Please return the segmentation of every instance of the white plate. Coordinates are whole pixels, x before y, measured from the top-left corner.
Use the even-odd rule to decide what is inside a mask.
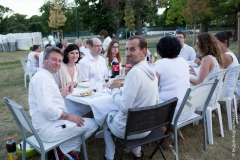
[[[117,75],[115,78],[115,80],[125,79],[125,75]]]
[[[79,85],[77,86],[85,88],[89,88],[91,84],[90,82],[82,82],[77,84]]]
[[[84,95],[80,93],[82,92],[74,93],[73,91],[72,95],[82,97],[88,96],[92,94],[93,92],[89,94],[84,94]]]

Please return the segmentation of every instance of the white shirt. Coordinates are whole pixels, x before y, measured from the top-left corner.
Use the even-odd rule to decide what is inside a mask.
[[[46,70],[41,68],[38,71],[33,77],[30,82],[29,87],[29,98],[28,96],[30,109],[29,111],[32,118],[32,123],[37,132],[40,132],[52,124],[52,123],[60,118],[63,111],[68,112],[65,106],[64,100],[55,81],[53,77],[53,74]]]
[[[181,57],[185,59],[187,61],[192,61],[196,59],[196,54],[193,48],[190,46],[186,44],[184,44],[180,52],[179,57]]]
[[[39,53],[36,53],[38,52],[32,51],[28,54],[28,58],[31,62],[30,64],[29,60],[26,65],[27,65],[28,69],[33,71],[37,71],[39,61],[38,63],[38,59],[37,61],[34,57],[34,55]]]
[[[100,81],[104,82],[104,75],[108,75],[108,71],[105,59],[102,57],[98,55],[98,59],[96,61],[91,54],[87,54],[79,63],[80,71],[81,69],[80,76],[81,74],[82,81],[90,81],[88,80],[93,79],[96,81],[94,82]]]
[[[108,47],[109,45],[112,40],[109,36],[107,38],[106,36],[106,40],[105,38],[103,42],[103,46],[104,52]],[[107,53],[106,51],[104,54],[104,57],[106,57]]]
[[[183,58],[179,57],[178,58],[172,59],[164,58],[159,60],[155,62],[155,67],[156,71],[160,76],[160,80],[158,88],[159,90],[159,103],[162,103],[172,98],[177,97],[178,99],[177,105],[175,111],[174,117],[175,117],[178,111],[184,97],[187,90],[190,86],[189,78],[189,65]],[[189,116],[187,111],[187,115],[183,114],[179,117],[179,120],[185,119],[189,117]]]
[[[87,54],[90,54],[90,49],[89,48],[85,48],[85,46],[82,46],[79,48],[80,52],[84,53],[85,57]]]
[[[43,50],[41,53],[40,51],[39,58],[39,68],[42,68],[43,63],[43,59],[44,53]]]
[[[146,61],[142,61],[137,64],[133,66],[133,67],[128,73],[125,79],[123,88],[122,89],[122,95],[120,89],[116,88],[112,90],[112,94],[115,102],[118,108],[118,111],[114,118],[113,123],[114,121],[114,126],[119,129],[120,132],[124,133],[125,131],[127,117],[128,109],[131,108],[138,108],[145,107],[153,105],[155,105],[158,98],[158,90],[157,88],[158,80],[156,76],[154,68],[150,68]],[[146,70],[142,70],[141,68],[138,68],[142,66],[145,66]],[[150,77],[146,72],[151,73],[152,75],[152,80]]]

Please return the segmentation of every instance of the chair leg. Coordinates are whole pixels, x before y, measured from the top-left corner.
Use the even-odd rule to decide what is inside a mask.
[[[237,109],[237,104],[236,97],[235,94],[233,98],[234,102],[234,106],[235,116],[236,124],[238,124],[238,116],[237,112],[238,114]]]
[[[174,127],[174,148],[176,156],[176,159],[178,159],[178,156],[177,158],[178,154],[178,140],[177,127]]]
[[[208,133],[208,140],[210,145],[213,145],[213,138],[212,123],[212,108],[211,107],[207,107],[206,112],[207,125]]]
[[[224,132],[223,127],[222,116],[220,106],[217,102],[217,108],[219,120],[220,128],[221,136],[224,137]]]
[[[84,160],[88,160],[87,150],[86,147],[84,135],[81,135],[82,146],[84,155]]]
[[[23,140],[23,146],[22,155],[22,159],[25,160],[26,158],[26,142],[24,138]]]
[[[203,133],[204,147],[204,151],[207,151],[207,145],[206,132],[206,122],[205,115],[202,116],[204,116],[202,124],[203,124]]]
[[[228,118],[228,126],[229,130],[232,130],[232,121],[231,108],[231,100],[229,99],[224,100],[226,101],[227,116]]]

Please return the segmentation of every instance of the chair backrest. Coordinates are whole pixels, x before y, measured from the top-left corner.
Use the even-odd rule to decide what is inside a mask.
[[[4,101],[8,107],[8,108],[13,116],[19,127],[22,133],[23,138],[26,138],[26,133],[24,129],[25,129],[30,132],[34,135],[39,144],[40,148],[44,148],[42,142],[39,137],[37,133],[32,124],[32,123],[23,107],[11,100],[5,97],[6,98],[3,98]]]
[[[204,82],[191,88],[190,88],[187,90],[180,107],[174,121],[174,124],[177,124],[179,118],[181,114],[182,114],[185,112],[189,112],[190,117],[193,112],[194,114],[195,109],[198,107],[204,106],[203,107],[202,115],[205,115],[206,107],[207,107],[217,85],[219,80],[217,79],[213,82]]]
[[[230,76],[231,78],[234,77],[231,82],[232,86],[231,85],[232,89],[230,93],[229,92],[229,97],[233,97],[233,96],[235,89],[235,88],[237,84],[237,80],[239,75],[240,69],[240,65],[237,66],[227,70],[225,76],[223,84],[223,88],[222,93],[220,97],[220,99],[223,99],[228,91],[227,88],[229,81]]]
[[[128,111],[128,115],[126,124],[125,137],[125,141],[127,138],[127,136],[134,134],[141,133],[152,130],[153,129],[158,128],[162,126],[167,124],[171,125],[171,123],[174,113],[178,98],[173,98],[163,103],[152,106],[140,108],[130,108]]]
[[[209,76],[206,76],[203,82],[214,82],[216,78],[217,79],[219,80],[215,90],[212,97],[211,101],[209,102],[209,106],[216,105],[214,104],[218,103],[218,101],[221,95],[223,86],[222,81],[223,83],[224,76],[227,70],[225,69],[220,71],[207,75]]]
[[[21,63],[25,73],[28,73],[28,69],[27,65],[28,59],[26,58],[20,58]]]
[[[33,67],[28,68],[27,63],[29,62],[32,67],[32,64],[31,60],[30,60],[27,58],[21,58],[18,60],[20,60],[25,73],[31,73],[35,72],[31,69],[34,69],[32,68]]]

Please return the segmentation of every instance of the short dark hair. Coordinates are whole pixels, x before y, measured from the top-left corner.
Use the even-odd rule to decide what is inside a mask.
[[[44,58],[47,59],[48,59],[51,52],[54,51],[58,53],[63,56],[63,54],[61,50],[62,49],[57,48],[59,47],[50,46],[48,47],[46,47],[44,51]]]
[[[184,32],[180,31],[176,31],[176,34],[182,34],[185,40],[186,37],[186,34]]]
[[[63,48],[63,47],[62,43],[57,43],[56,46],[57,47],[61,49]]]
[[[49,44],[46,44],[44,48],[46,48],[53,45]]]
[[[74,63],[78,63],[78,62],[81,58],[79,51],[79,47],[75,44],[69,44],[65,49],[63,55],[63,61],[66,65],[69,61],[68,57],[68,53],[74,50],[78,50],[79,56],[78,60],[76,60],[78,61]]]
[[[166,36],[162,38],[161,38],[158,43],[156,47],[157,49],[157,51],[162,58],[176,58],[179,54],[181,50],[181,46],[180,42],[176,37]]]
[[[87,40],[86,43],[87,44],[88,44],[93,47],[93,43],[94,45],[93,40],[94,39],[89,39],[91,40]]]
[[[144,49],[145,47],[147,52],[147,42],[145,38],[141,36],[132,36],[128,38],[128,41],[135,40],[133,39],[138,39],[139,41],[139,47],[142,51],[143,47]]]
[[[100,36],[104,36],[104,38],[108,37],[109,36],[107,31],[105,30],[101,30],[99,34]]]

